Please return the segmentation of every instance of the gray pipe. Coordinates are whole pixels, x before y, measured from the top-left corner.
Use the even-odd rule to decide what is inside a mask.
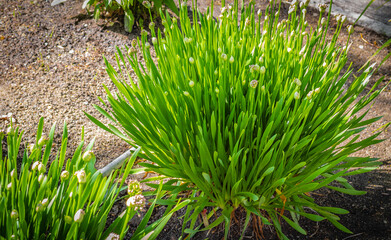
[[[117,158],[108,164],[104,167],[99,170],[98,170],[104,177],[109,175],[112,171],[121,167],[125,160],[129,158],[136,149],[137,148],[132,147],[132,148],[128,150],[121,155]]]

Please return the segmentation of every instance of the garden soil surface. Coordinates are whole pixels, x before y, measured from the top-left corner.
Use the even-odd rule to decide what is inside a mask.
[[[103,83],[111,90],[116,90],[105,71],[103,56],[111,63],[115,63],[115,46],[122,48],[140,35],[141,24],[136,24],[132,33],[126,33],[123,29],[123,15],[103,16],[97,22],[82,9],[82,1],[68,1],[54,7],[50,6],[50,2],[43,0],[0,0],[0,127],[3,131],[8,123],[10,113],[20,127],[25,131],[23,140],[33,144],[39,118],[44,117],[46,122],[44,130],[47,135],[52,124],[57,122],[56,143],[60,142],[63,123],[66,120],[69,131],[69,153],[73,152],[80,141],[82,125],[84,129],[86,142],[96,138],[94,151],[98,160],[95,167],[100,168],[129,148],[126,143],[100,129],[85,117],[83,111],[87,112],[107,123],[105,119],[99,115],[92,105],[99,104],[98,97],[105,98]],[[369,173],[351,177],[347,180],[357,189],[368,191],[364,196],[352,196],[326,190],[311,193],[319,205],[341,207],[347,209],[351,214],[341,215],[341,223],[351,230],[353,234],[344,233],[325,221],[315,223],[304,219],[299,222],[308,233],[305,237],[283,223],[283,232],[292,239],[391,239],[391,129],[387,130],[378,137],[386,140],[381,143],[358,152],[356,156],[368,156],[379,158],[382,163],[381,167]],[[349,41],[351,48],[348,61],[353,62],[352,68],[357,71],[388,38],[361,27],[356,27],[353,36]],[[391,120],[391,89],[389,85],[378,98],[369,111],[367,118],[382,116],[384,117],[362,133],[362,137],[366,137]],[[180,211],[170,221],[158,239],[179,239],[181,224]],[[273,229],[264,226],[262,233],[250,224],[243,239],[255,239],[261,233],[265,239],[278,239]],[[390,78],[391,72],[391,63],[389,59],[371,80],[371,84],[381,77],[385,77],[383,87]],[[228,239],[238,239],[245,215],[238,213]],[[223,239],[222,228],[217,228],[208,233],[200,233],[193,239]],[[318,19],[319,13],[316,9],[309,9],[307,16],[310,25],[315,25]],[[111,215],[112,220],[124,207],[124,202],[118,202]],[[198,4],[201,11],[205,12],[211,1],[199,0]],[[371,61],[380,63],[381,59],[391,50],[387,48]],[[267,1],[257,1],[256,7],[265,11]],[[159,207],[152,218],[157,219],[164,212],[164,207]],[[343,30],[338,44],[344,44],[347,40],[347,34]],[[336,25],[333,19],[329,33],[330,38]],[[282,9],[286,17],[287,5],[283,3]],[[216,7],[215,16],[219,16],[219,11]],[[137,224],[137,218],[130,225]],[[148,29],[146,19],[144,28]],[[141,53],[137,56],[142,60]],[[214,6],[220,6],[217,1]]]

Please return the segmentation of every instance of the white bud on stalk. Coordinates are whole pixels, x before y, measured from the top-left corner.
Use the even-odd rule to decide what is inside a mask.
[[[320,88],[316,88],[314,91],[316,91],[314,92],[318,94],[320,92]]]
[[[295,92],[294,95],[294,99],[298,100],[300,97],[300,93],[299,92]]]
[[[9,128],[8,126],[6,133],[8,134],[6,135],[11,135],[12,136],[14,132],[13,128],[12,127],[11,125]]]
[[[75,213],[74,217],[74,221],[78,223],[81,223],[83,220],[85,213],[86,212],[82,209],[80,209]]]
[[[47,140],[46,137],[43,136],[39,139],[38,144],[40,146],[44,146],[42,145],[46,144]]]
[[[16,171],[17,170],[13,169],[10,174],[11,178],[14,178],[16,175]]]
[[[307,98],[310,100],[312,98],[314,91],[310,91],[307,95]]]
[[[11,190],[13,185],[11,181],[7,186],[6,188],[9,192]]]
[[[69,172],[65,170],[63,171],[62,171],[60,176],[62,181],[64,181],[68,179],[70,174],[69,173]]]
[[[49,203],[48,198],[44,198],[46,199],[43,199],[41,203],[42,203],[43,207],[47,207]]]
[[[234,59],[232,55],[229,60],[230,63],[233,63],[234,61]]]
[[[294,81],[295,84],[300,87],[302,84],[301,82],[297,77]]]
[[[186,96],[189,96],[190,95],[189,92],[185,91],[182,93]]]
[[[157,43],[157,38],[156,37],[152,37],[152,42],[155,46]]]
[[[94,157],[94,153],[90,150],[87,151],[83,154],[82,159],[84,162],[88,162]]]
[[[258,84],[258,81],[256,80],[252,80],[249,85],[251,86],[249,87],[256,88]]]
[[[189,60],[190,64],[193,64],[194,62],[194,58],[190,57]]]
[[[18,211],[14,209],[14,211],[13,209],[10,215],[12,220],[13,218],[14,220],[18,218],[19,216]]]
[[[81,183],[85,183],[86,181],[86,174],[84,170],[82,169],[76,172],[75,173],[76,177],[78,178],[78,182]]]
[[[227,60],[227,55],[223,53],[221,56],[224,61]]]
[[[39,163],[38,167],[38,171],[41,173],[45,173],[46,172],[46,168],[44,164],[43,163]]]
[[[265,67],[263,66],[261,66],[260,69],[260,73],[264,74],[266,71]]]
[[[326,18],[324,17],[322,17],[321,21],[321,25],[324,25],[326,22]]]

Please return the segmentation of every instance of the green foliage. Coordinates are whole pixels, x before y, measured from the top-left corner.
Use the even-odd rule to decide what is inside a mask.
[[[94,10],[93,14],[95,19],[99,19],[102,12],[105,11],[110,13],[122,9],[125,15],[124,21],[125,25],[125,29],[127,32],[131,32],[135,21],[134,13],[142,12],[146,10],[145,8],[149,9],[153,6],[154,10],[159,10],[163,4],[173,11],[174,13],[178,14],[177,8],[173,0],[149,0],[151,1],[145,0],[85,0],[83,4],[83,10],[85,7],[88,11],[92,6]]]
[[[135,183],[130,185],[126,210],[106,229],[106,225],[109,213],[121,190],[126,190],[125,180],[127,176],[135,171],[131,169],[140,149],[135,152],[130,159],[121,169],[114,172],[109,177],[103,177],[94,167],[95,157],[91,151],[93,145],[93,141],[86,147],[83,154],[84,141],[82,133],[82,140],[71,159],[65,161],[68,138],[67,128],[65,124],[59,153],[53,154],[52,149],[55,125],[51,129],[48,139],[42,135],[43,119],[41,119],[38,128],[36,143],[28,147],[28,151],[24,151],[22,159],[18,159],[19,151],[23,133],[19,133],[19,129],[9,128],[7,138],[7,156],[3,157],[2,148],[0,148],[0,238],[11,239],[105,239],[111,233],[117,233],[122,239],[128,229],[127,224],[145,202],[144,198],[141,194],[141,190],[134,187]],[[140,239],[148,233],[156,235],[160,232],[154,232],[152,228],[145,229],[151,213],[156,203],[156,198],[149,209],[147,214],[133,236],[133,239]],[[155,226],[164,227],[167,216],[152,224]],[[4,139],[4,134],[0,132],[0,143]],[[158,197],[162,197],[162,191],[156,193]]]
[[[266,11],[264,23],[261,24],[261,12],[255,13],[253,2],[240,10],[236,0],[234,6],[224,7],[218,21],[212,19],[213,4],[204,16],[194,9],[191,22],[184,4],[180,11],[180,21],[163,14],[164,38],[160,30],[151,29],[152,41],[157,57],[157,66],[151,55],[146,35],[141,35],[141,44],[146,68],[139,62],[131,47],[125,55],[118,49],[117,61],[119,73],[106,60],[107,72],[119,91],[115,95],[106,88],[108,102],[111,108],[110,113],[96,105],[97,110],[113,122],[106,126],[90,115],[86,115],[99,126],[123,139],[133,146],[142,146],[143,156],[155,164],[144,163],[143,166],[171,179],[162,188],[176,193],[190,190],[190,203],[184,218],[183,231],[192,235],[199,230],[207,230],[225,222],[227,236],[232,215],[237,207],[247,211],[246,227],[251,216],[260,218],[263,224],[272,224],[281,238],[286,238],[282,231],[280,221],[284,220],[299,232],[306,234],[299,224],[300,216],[316,221],[327,220],[343,231],[351,232],[338,222],[338,214],[349,213],[341,208],[318,206],[309,193],[325,187],[347,194],[360,195],[366,192],[355,190],[344,177],[374,170],[379,163],[368,157],[349,157],[352,153],[379,142],[376,138],[379,134],[360,139],[360,132],[380,118],[364,119],[367,112],[359,112],[382,91],[375,89],[382,79],[367,93],[362,93],[374,71],[373,66],[365,65],[356,78],[349,67],[345,74],[340,74],[347,61],[348,46],[340,47],[335,43],[346,19],[339,15],[337,28],[330,42],[325,41],[331,15],[324,17],[325,6],[321,5],[319,22],[315,29],[309,28],[305,20],[306,4],[295,3],[290,7],[288,19],[279,21],[280,5],[273,1]],[[128,61],[137,76],[137,82],[131,80]],[[195,225],[199,214],[203,218],[204,227]],[[207,223],[218,209],[220,214],[213,222]],[[213,211],[205,214],[204,207],[213,207]],[[189,221],[191,226],[184,230]],[[359,170],[347,171],[353,167]],[[354,29],[350,25],[349,34]]]

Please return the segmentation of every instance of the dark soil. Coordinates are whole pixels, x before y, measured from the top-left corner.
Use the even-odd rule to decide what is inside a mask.
[[[34,139],[39,118],[44,116],[47,123],[45,129],[47,134],[53,122],[58,122],[57,132],[61,134],[62,122],[67,120],[69,131],[70,153],[74,150],[80,139],[81,126],[85,126],[86,140],[96,137],[95,152],[98,160],[97,168],[104,166],[109,161],[118,156],[128,148],[127,144],[110,135],[97,127],[84,116],[83,111],[97,115],[91,104],[99,104],[97,97],[105,97],[103,83],[111,90],[115,89],[104,69],[103,54],[110,62],[114,63],[115,46],[130,45],[131,41],[140,35],[140,26],[136,24],[132,33],[126,33],[123,29],[123,16],[102,17],[99,21],[95,21],[82,10],[82,1],[69,1],[54,7],[50,7],[50,2],[39,0],[0,0],[0,103],[0,128],[5,129],[7,122],[3,116],[11,112],[25,133],[24,140],[31,143]],[[348,178],[352,185],[358,189],[368,191],[367,195],[359,196],[346,195],[324,189],[313,194],[318,204],[326,206],[335,206],[349,210],[350,214],[341,216],[341,222],[355,234],[351,235],[342,232],[327,222],[316,223],[303,219],[300,225],[309,232],[305,237],[283,223],[283,232],[291,239],[391,239],[391,134],[387,130],[379,136],[387,141],[360,151],[357,155],[380,158],[383,163],[380,168],[372,172]],[[387,39],[382,36],[361,27],[356,27],[354,35],[350,41],[352,45],[349,57],[357,71]],[[389,86],[379,97],[368,114],[368,118],[381,115],[385,117],[363,132],[363,137],[370,135],[373,131],[391,120],[391,94]],[[180,217],[183,212],[178,212],[170,221],[158,239],[178,239],[180,235],[181,221]],[[223,231],[220,227],[207,234],[199,233],[194,239],[223,239]],[[389,59],[372,79],[373,83],[382,76],[390,80],[391,64]],[[243,224],[245,218],[238,212],[238,222],[232,227],[229,239],[238,239],[240,234],[239,223]],[[309,9],[307,15],[309,24],[314,25],[318,19],[319,14],[316,9]],[[264,227],[263,232],[265,239],[276,239],[275,230]],[[245,239],[255,239],[258,233],[250,225],[245,235]],[[112,214],[113,219],[120,213],[124,203],[120,201],[114,208]],[[210,1],[198,0],[200,11],[205,11]],[[157,220],[164,211],[164,207],[158,207],[152,219]],[[391,50],[388,48],[372,60],[378,62]],[[257,7],[265,11],[267,0],[257,1]],[[347,42],[347,35],[344,31],[340,37],[340,44]],[[330,37],[335,29],[335,22],[331,22]],[[138,219],[133,219],[131,226],[136,227]],[[282,8],[286,17],[287,7],[284,3]],[[214,15],[218,16],[218,7]],[[144,24],[147,30],[148,20]]]

